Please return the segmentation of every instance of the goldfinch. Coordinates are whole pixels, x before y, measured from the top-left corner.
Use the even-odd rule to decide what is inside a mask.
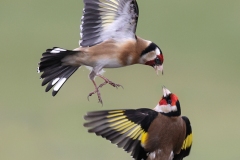
[[[131,156],[136,160],[180,160],[189,155],[192,144],[192,131],[189,119],[185,116],[181,116],[181,112],[180,103],[177,96],[169,91],[167,88],[163,87],[163,96],[157,105],[153,110],[145,108],[137,109],[123,109],[115,110],[95,111],[87,113],[84,118],[87,122],[83,125],[89,128],[87,132],[93,133],[106,139],[117,145],[118,147],[123,148],[127,153],[131,152]]]
[[[88,95],[88,97],[96,93],[98,97],[99,102],[102,103],[102,100],[99,88],[107,84],[109,84],[114,87],[121,87],[121,85],[112,82],[101,74],[103,68],[115,68],[127,66],[135,64],[142,64],[153,67],[157,72],[160,71],[163,73],[163,64],[164,58],[161,50],[155,43],[143,39],[135,35],[138,20],[139,12],[136,0],[83,0],[84,4],[83,15],[81,19],[80,33],[81,39],[79,42],[79,47],[73,50],[69,50],[58,47],[53,47],[52,49],[48,49],[43,53],[39,63],[38,72],[43,72],[40,78],[43,79],[42,86],[48,84],[45,91],[48,92],[53,87],[52,95],[55,96],[63,85],[76,70],[82,66],[87,66],[91,68],[91,71],[89,77],[93,84],[94,84],[95,90]],[[94,79],[96,76],[101,78],[105,81],[98,86]]]

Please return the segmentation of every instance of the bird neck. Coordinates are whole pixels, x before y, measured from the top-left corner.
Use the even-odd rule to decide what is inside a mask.
[[[182,115],[178,113],[180,112],[179,111],[175,111],[173,112],[167,112],[169,113],[159,112],[162,114],[169,117],[176,117]]]
[[[168,104],[169,105],[159,105],[159,104],[153,109],[156,111],[160,113],[169,117],[173,117],[180,116],[181,114],[181,110],[179,101],[177,101],[175,106],[172,106]]]
[[[141,37],[136,36],[136,49],[137,57],[139,57],[139,59],[138,63],[141,64],[145,64],[146,62],[146,60],[145,60],[143,55],[142,54],[143,51],[148,47],[151,42],[151,41],[146,40],[141,38]]]

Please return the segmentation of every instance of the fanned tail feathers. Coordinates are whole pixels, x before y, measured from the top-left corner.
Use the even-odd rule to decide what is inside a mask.
[[[43,79],[42,84],[42,86],[48,84],[45,91],[47,92],[53,87],[52,95],[55,96],[63,85],[68,79],[80,66],[76,66],[62,65],[62,59],[67,56],[70,55],[77,53],[77,51],[67,50],[57,47],[55,47],[51,49],[47,49],[42,55],[42,57],[40,61],[38,69],[38,73],[43,72],[40,78]]]

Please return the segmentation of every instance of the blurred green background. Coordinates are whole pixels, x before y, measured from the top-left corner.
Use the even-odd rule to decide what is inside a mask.
[[[49,93],[44,93],[45,87],[41,87],[41,82],[37,73],[37,64],[44,50],[56,46],[71,49],[78,47],[80,19],[82,15],[83,2],[79,0],[67,1],[50,1],[46,0],[36,1],[29,0],[11,1],[1,0],[0,5],[0,47],[1,51],[0,66],[1,79],[0,88],[0,160],[7,160],[86,160],[114,160],[131,159],[129,155],[106,140],[93,134],[88,134],[86,129],[81,125],[84,123],[83,116],[86,112],[94,110],[128,108],[155,107],[162,95],[161,85],[165,85],[173,92],[177,94],[180,100],[183,114],[190,118],[194,134],[194,141],[191,154],[187,159],[198,160],[208,159],[213,160],[240,159],[239,147],[240,139],[240,79],[240,0],[213,0],[189,1],[185,0],[163,1],[138,1],[140,12],[137,34],[158,44],[161,48],[165,56],[164,69],[164,75],[157,76],[152,68],[139,65],[116,69],[107,69],[105,76],[117,83],[123,84],[124,88],[116,90],[110,86],[105,86],[101,91],[104,104],[103,107],[97,103],[97,96],[92,96],[88,102],[87,95],[94,89],[92,83],[88,79],[88,70],[84,68],[77,71],[67,82],[55,98]],[[97,78],[98,83],[103,82]]]

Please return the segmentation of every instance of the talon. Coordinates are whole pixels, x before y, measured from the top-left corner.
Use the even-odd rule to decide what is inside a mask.
[[[89,93],[89,95],[87,97],[87,98],[89,102],[89,97],[93,95],[94,94],[96,93],[94,92],[93,92]]]
[[[119,84],[114,83],[111,81],[106,82],[108,83],[112,86],[118,89],[118,87],[122,87],[123,89],[123,86]]]
[[[101,100],[101,95],[97,87],[96,90],[90,93],[89,94],[87,98],[88,98],[88,102],[89,101],[89,97],[96,93],[97,93],[98,99],[99,100],[98,103],[101,103],[103,106],[102,98]]]
[[[101,99],[99,99],[98,103],[101,103],[103,107],[103,103]]]

